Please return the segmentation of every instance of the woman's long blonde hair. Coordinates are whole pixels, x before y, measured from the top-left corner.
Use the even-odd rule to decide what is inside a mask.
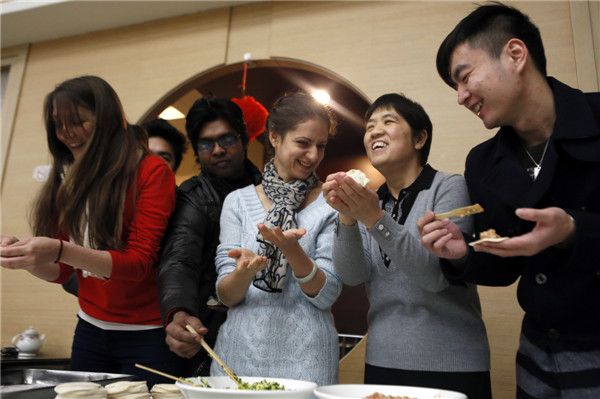
[[[136,172],[142,156],[149,153],[145,131],[140,127],[128,124],[118,96],[109,84],[101,78],[93,76],[83,76],[62,82],[44,100],[44,118],[49,149],[53,159],[52,169],[32,208],[31,219],[34,235],[54,237],[58,234],[67,234],[76,244],[83,245],[87,226],[90,247],[97,249],[122,249],[121,238],[123,226],[123,212],[129,187],[134,187]],[[93,112],[96,117],[95,127],[81,156],[76,161],[69,148],[56,137],[56,123],[70,123],[78,116],[77,107],[83,107]],[[52,116],[56,106],[56,117]]]

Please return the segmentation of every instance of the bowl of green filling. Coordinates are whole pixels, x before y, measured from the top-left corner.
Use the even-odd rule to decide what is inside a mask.
[[[257,377],[238,377],[241,381],[241,386],[239,386],[227,376],[217,376],[213,377],[191,377],[186,379],[197,385],[195,386],[178,381],[175,383],[179,388],[186,399],[224,399],[245,397],[277,399],[278,398],[289,399],[306,399],[310,398],[317,384],[313,382],[289,379]]]

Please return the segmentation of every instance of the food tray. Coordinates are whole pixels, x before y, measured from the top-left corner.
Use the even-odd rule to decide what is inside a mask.
[[[2,370],[1,374],[0,397],[8,399],[52,399],[56,397],[54,390],[54,386],[67,382],[72,382],[89,381],[98,383],[102,385],[122,380],[134,380],[136,377],[132,375],[124,374],[101,373],[60,370],[34,369],[19,369],[15,370]]]

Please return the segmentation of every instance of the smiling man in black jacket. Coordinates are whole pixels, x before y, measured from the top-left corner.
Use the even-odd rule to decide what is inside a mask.
[[[443,259],[447,279],[493,286],[507,286],[518,280],[518,301],[525,312],[516,363],[517,399],[546,398],[581,399],[600,398],[600,262],[598,258],[600,214],[600,93],[584,93],[547,76],[544,49],[538,28],[519,10],[494,2],[479,7],[461,21],[440,46],[437,61],[438,71],[446,83],[457,91],[458,101],[477,116],[487,128],[500,128],[495,136],[472,149],[466,159],[465,176],[472,202],[481,204],[486,212],[473,216],[476,233],[493,228],[502,236],[511,237],[505,241],[480,243],[472,247],[466,244],[475,238],[460,233],[450,220],[433,221],[433,212],[428,212],[418,221],[423,245]]]
[[[226,308],[217,301],[215,291],[216,273],[214,263],[220,228],[219,222],[223,201],[231,191],[251,184],[258,185],[261,180],[261,173],[247,158],[246,153],[249,140],[242,111],[234,102],[223,98],[212,99],[204,97],[196,101],[190,109],[186,118],[186,131],[201,170],[200,174],[183,182],[178,189],[176,208],[170,220],[163,247],[158,274],[161,313],[167,334],[166,340],[171,350],[180,356],[190,359],[187,376],[208,375],[210,367],[210,359],[186,327],[189,323],[213,347],[220,326],[226,318]]]

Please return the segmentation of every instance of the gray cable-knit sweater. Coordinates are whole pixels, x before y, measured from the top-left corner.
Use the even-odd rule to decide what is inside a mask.
[[[288,267],[285,286],[281,293],[268,293],[250,285],[245,298],[241,303],[229,309],[227,319],[220,329],[215,348],[217,355],[239,376],[277,377],[313,381],[320,385],[336,384],[338,379],[338,340],[330,308],[341,292],[342,283],[335,274],[331,257],[333,242],[335,211],[326,204],[322,195],[298,213],[298,228],[306,228],[306,234],[298,241],[306,253],[326,275],[326,283],[316,297],[310,298],[301,291],[299,284],[294,280]],[[227,252],[234,248],[245,248],[257,252],[257,223],[265,221],[266,212],[252,185],[232,192],[225,200],[221,216],[220,244],[217,251],[216,264],[218,275],[217,286],[223,277],[235,270],[235,260],[228,257]],[[225,375],[214,361],[211,368],[211,375]]]
[[[421,246],[419,233],[416,225],[417,219],[429,210],[439,213],[470,204],[463,176],[437,172],[430,188],[420,191],[404,224],[400,226],[387,212],[369,231],[359,222],[353,226],[338,225],[334,243],[333,259],[336,271],[343,282],[350,285],[366,282],[367,292],[370,303],[368,318],[369,330],[366,353],[366,363],[380,367],[422,371],[471,372],[490,370],[489,348],[485,327],[481,317],[481,310],[476,286],[470,284],[452,285],[444,278],[438,259]],[[470,231],[472,225],[471,216],[460,219],[454,219],[464,232]],[[389,268],[385,267],[379,247],[392,259]]]

